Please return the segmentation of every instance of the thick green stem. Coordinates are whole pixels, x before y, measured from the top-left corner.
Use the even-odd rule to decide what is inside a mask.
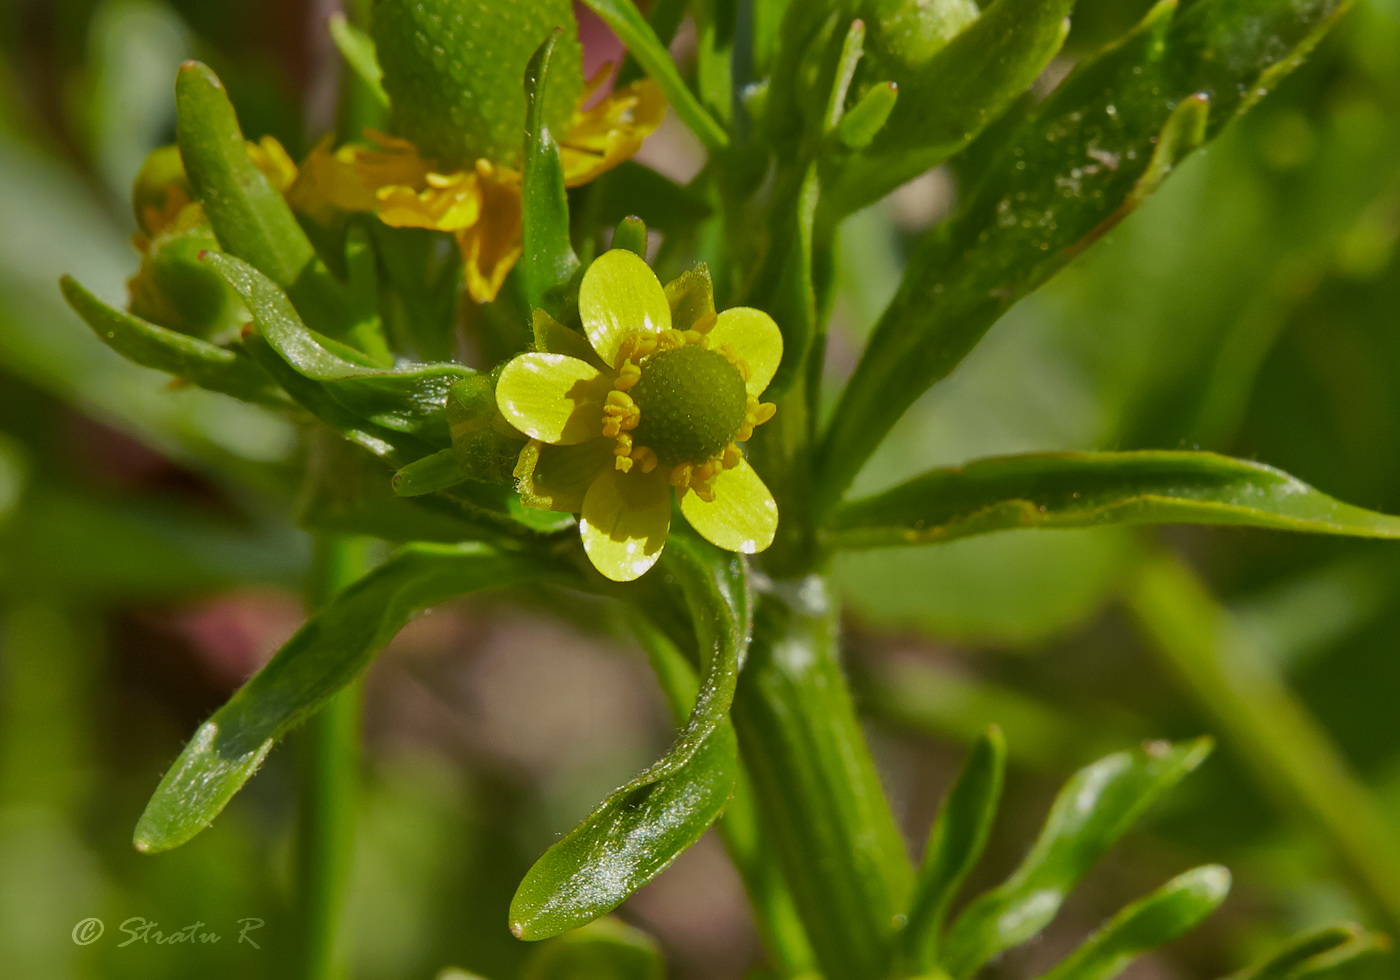
[[[837,612],[825,579],[812,575],[800,581],[782,583],[759,603],[754,637],[732,712],[761,817],[825,975],[833,978],[877,978],[888,973],[890,942],[897,916],[903,912],[911,882],[911,867],[857,719],[836,655]]]
[[[300,977],[304,980],[338,980],[346,975],[341,941],[354,843],[354,815],[359,749],[362,684],[358,679],[340,692],[308,724],[303,743],[305,773],[300,835],[298,906],[302,940]],[[314,562],[307,591],[308,607],[315,610],[369,569],[367,540],[328,535],[316,538]]]
[[[1390,931],[1400,929],[1400,844],[1372,796],[1322,728],[1291,691],[1267,657],[1254,646],[1186,566],[1172,556],[1161,556],[1150,561],[1132,588],[1128,604],[1156,653],[1176,674],[1187,691],[1208,711],[1239,755],[1286,812],[1304,815],[1324,836],[1362,898],[1374,907]]]

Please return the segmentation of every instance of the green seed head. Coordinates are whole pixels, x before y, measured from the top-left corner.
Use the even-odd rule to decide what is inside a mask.
[[[565,29],[555,49],[545,99],[545,122],[556,137],[564,134],[582,89],[582,71],[576,25],[569,0],[376,0],[370,24],[391,105],[393,131],[416,145],[422,155],[445,169],[465,168],[481,157],[510,166],[519,166],[525,115],[523,76],[531,55],[556,26]]]
[[[701,347],[689,346],[659,351],[641,361],[642,379],[628,392],[640,411],[640,422],[631,435],[635,444],[652,449],[661,465],[672,466],[683,463],[698,464],[715,456],[729,444],[744,423],[747,401],[746,385],[738,369],[721,354]]]

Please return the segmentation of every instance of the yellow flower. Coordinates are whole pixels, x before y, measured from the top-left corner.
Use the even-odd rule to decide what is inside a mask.
[[[312,150],[288,196],[293,206],[321,220],[332,210],[374,212],[389,226],[426,228],[454,233],[464,262],[468,292],[479,303],[493,300],[522,251],[521,172],[481,157],[469,168],[442,168],[422,155],[410,140],[370,130],[365,133],[374,146],[347,145],[335,150],[327,138]],[[614,91],[591,108],[583,109],[606,74],[600,71],[581,100],[568,130],[559,141],[566,186],[585,184],[633,155],[664,117],[665,102],[654,82],[643,80]]]
[[[782,356],[782,334],[767,313],[740,306],[715,314],[707,272],[698,269],[663,287],[643,260],[630,251],[615,249],[602,254],[587,270],[580,285],[579,312],[587,339],[536,310],[537,351],[519,355],[505,365],[496,388],[497,403],[506,420],[532,439],[521,454],[515,472],[526,505],[579,514],[582,540],[589,559],[609,579],[628,582],[644,574],[659,558],[669,531],[673,488],[685,518],[699,534],[723,549],[747,553],[761,552],[772,543],[778,517],[774,498],[737,446],[774,415],[775,406],[757,400],[775,374]]]

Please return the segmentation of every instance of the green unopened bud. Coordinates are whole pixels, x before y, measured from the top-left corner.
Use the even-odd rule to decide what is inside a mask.
[[[570,0],[375,0],[370,27],[390,102],[394,132],[414,143],[422,155],[444,169],[465,168],[479,157],[510,166],[519,166],[525,117],[524,72],[532,54],[555,27],[563,30],[556,47],[545,104],[545,122],[555,134],[565,133],[582,89],[581,54]]]
[[[178,146],[170,145],[156,149],[150,153],[138,174],[133,187],[132,206],[138,226],[144,234],[151,235],[172,223],[183,208],[194,199],[194,193],[188,180]]]
[[[468,479],[485,483],[507,483],[513,481],[513,472],[521,450],[528,440],[505,419],[497,405],[494,377],[485,375],[477,375],[454,383],[448,393],[446,413],[454,449]]]
[[[140,271],[128,284],[131,313],[152,323],[205,339],[220,339],[220,335],[234,336],[247,318],[244,306],[225,280],[199,258],[202,253],[219,250],[219,243],[199,206],[189,206],[176,223],[148,240]]]

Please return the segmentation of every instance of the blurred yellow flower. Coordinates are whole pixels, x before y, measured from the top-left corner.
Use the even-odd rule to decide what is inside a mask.
[[[631,251],[616,249],[604,253],[588,267],[580,285],[579,312],[586,338],[536,311],[537,350],[508,361],[497,382],[496,401],[507,421],[532,439],[521,454],[515,472],[526,505],[579,514],[582,540],[589,559],[602,574],[616,581],[636,580],[658,560],[670,529],[672,489],[688,522],[702,536],[723,549],[747,553],[761,552],[772,543],[778,518],[773,496],[737,446],[774,415],[775,406],[758,400],[776,372],[782,355],[782,334],[769,315],[753,308],[734,308],[715,314],[708,274],[701,268],[663,287],[645,262]]]
[[[522,251],[521,172],[481,157],[470,168],[446,169],[423,157],[411,141],[376,131],[366,131],[373,146],[346,145],[334,150],[329,136],[313,149],[287,195],[292,206],[323,222],[334,210],[376,213],[385,224],[397,227],[420,227],[454,233],[463,259],[468,292],[478,302],[492,301]],[[566,186],[583,185],[632,156],[664,117],[665,102],[654,82],[642,80],[614,91],[589,108],[584,108],[606,75],[600,72],[584,95],[567,132],[558,140]]]

